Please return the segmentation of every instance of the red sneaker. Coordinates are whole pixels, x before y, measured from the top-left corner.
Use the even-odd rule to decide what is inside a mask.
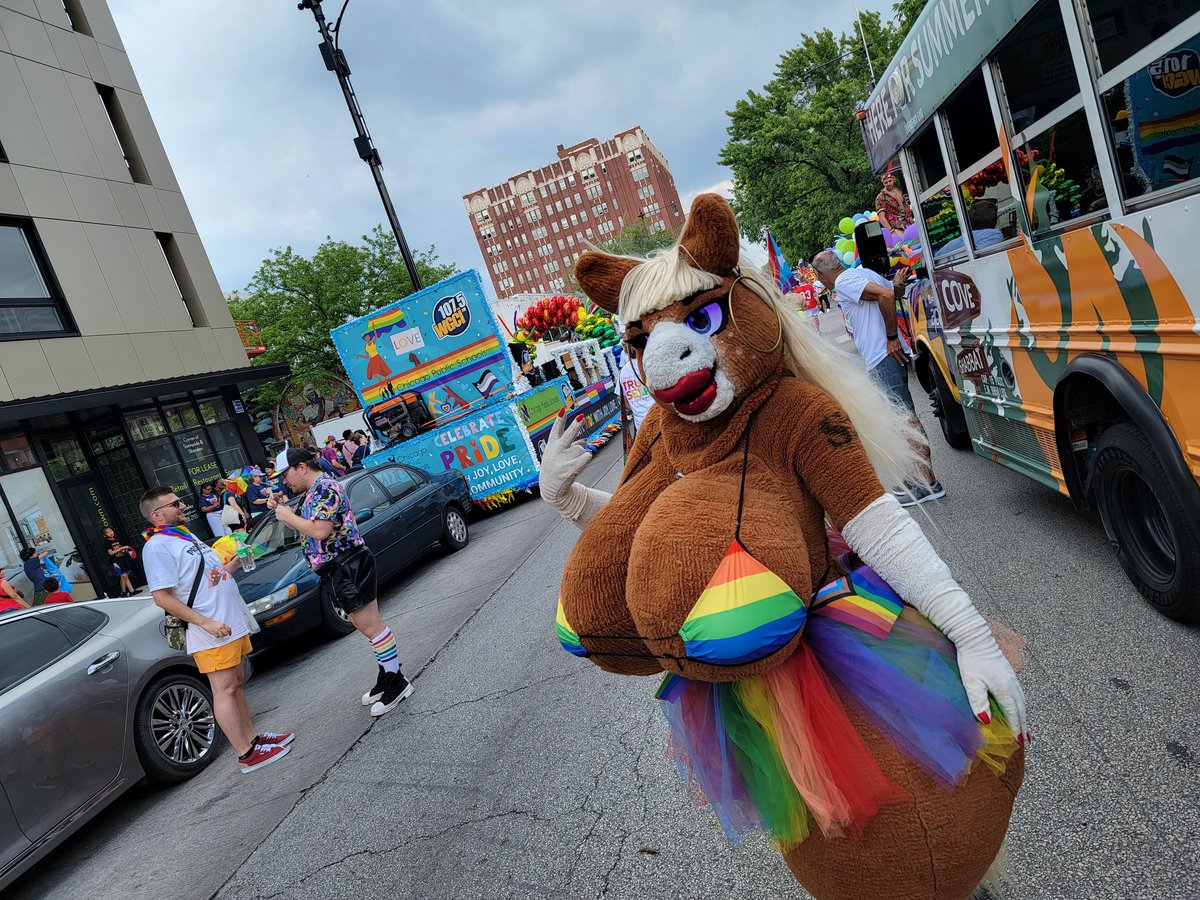
[[[268,744],[286,746],[293,742],[296,733],[291,732],[279,733],[265,732],[259,735],[259,742],[263,744]]]
[[[244,774],[270,764],[290,752],[290,747],[276,744],[257,743],[249,756],[244,759],[239,759],[239,770]]]

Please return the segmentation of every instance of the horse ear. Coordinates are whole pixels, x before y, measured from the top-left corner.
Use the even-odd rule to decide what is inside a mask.
[[[599,251],[587,251],[580,256],[575,265],[575,277],[590,299],[610,313],[617,313],[621,283],[629,272],[640,263],[636,260],[614,256]]]
[[[718,194],[700,194],[693,203],[686,222],[680,242],[685,260],[703,270],[721,277],[730,276],[739,263],[740,245],[737,222],[729,203]]]

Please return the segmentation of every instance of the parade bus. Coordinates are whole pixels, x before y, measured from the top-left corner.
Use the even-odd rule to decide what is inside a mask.
[[[948,444],[980,454],[1065,494],[1080,508],[1095,508],[1126,572],[1145,598],[1166,616],[1185,621],[1200,621],[1200,242],[1200,0],[930,0],[859,115],[872,167],[877,173],[898,159],[923,240],[923,264],[906,296],[918,350],[917,375],[932,399]]]

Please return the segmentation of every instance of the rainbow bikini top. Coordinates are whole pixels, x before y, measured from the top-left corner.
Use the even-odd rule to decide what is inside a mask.
[[[782,579],[755,559],[742,542],[740,533],[744,510],[745,486],[749,455],[749,438],[753,417],[746,430],[735,534],[715,573],[677,632],[685,647],[685,658],[713,665],[737,666],[760,660],[778,651],[803,629],[807,616],[806,603]],[[556,634],[564,649],[578,656],[587,656],[586,649],[568,622],[560,598],[556,619]]]

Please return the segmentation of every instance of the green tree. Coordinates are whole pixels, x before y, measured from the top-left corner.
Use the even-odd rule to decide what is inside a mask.
[[[645,257],[653,250],[673,246],[678,236],[670,229],[655,230],[643,219],[639,217],[624,226],[620,232],[612,238],[596,245],[598,250],[615,255]],[[582,297],[586,294],[576,281],[573,268],[565,278],[567,292]]]
[[[228,300],[234,319],[255,319],[267,351],[254,360],[255,364],[288,362],[296,376],[320,382],[345,373],[329,335],[331,329],[413,293],[412,283],[392,233],[379,224],[356,245],[327,237],[310,258],[297,254],[290,246],[272,250],[246,288]],[[456,272],[455,265],[439,263],[433,247],[416,255],[417,271],[425,285],[436,283]],[[275,405],[282,393],[283,383],[269,383],[253,391],[251,400],[262,409]]]
[[[764,227],[770,229],[788,259],[808,257],[828,245],[839,218],[872,207],[881,184],[871,172],[855,110],[871,93],[871,78],[859,33],[853,22],[849,31],[836,36],[829,28],[804,36],[800,46],[782,55],[774,78],[759,91],[751,90],[729,113],[728,140],[718,160],[731,168],[734,176],[734,205],[744,236],[760,241]],[[896,21],[884,21],[878,12],[864,12],[860,19],[876,76],[881,76],[927,0],[899,0],[893,8]]]

